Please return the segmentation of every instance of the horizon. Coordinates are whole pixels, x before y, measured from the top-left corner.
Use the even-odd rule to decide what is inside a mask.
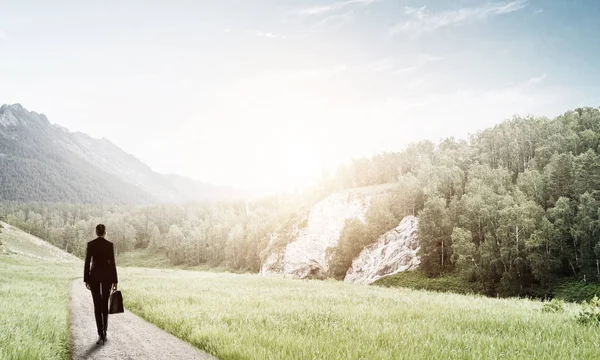
[[[333,172],[339,164],[384,152],[402,150],[407,144],[422,140],[438,141],[450,136],[461,139],[518,114],[553,117],[580,106],[595,106],[600,92],[600,74],[594,73],[594,60],[600,52],[600,43],[593,38],[600,28],[595,20],[600,12],[600,4],[581,1],[561,4],[522,0],[510,1],[429,1],[424,4],[413,1],[363,0],[318,2],[266,0],[235,6],[236,1],[197,4],[178,2],[166,6],[110,3],[101,5],[72,3],[60,11],[47,4],[37,4],[34,11],[21,3],[8,5],[0,15],[0,65],[4,85],[0,97],[7,103],[21,103],[29,110],[48,115],[50,123],[97,138],[106,138],[159,173],[180,175],[211,184],[273,191],[291,191],[313,184],[325,168]],[[34,26],[26,26],[22,19],[30,19]]]

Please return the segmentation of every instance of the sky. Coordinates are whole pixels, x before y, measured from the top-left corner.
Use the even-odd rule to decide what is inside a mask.
[[[324,169],[334,170],[340,163],[386,151],[400,151],[409,143],[427,139],[436,142],[448,136],[462,138],[516,115],[555,116],[579,106],[600,106],[600,1],[592,0],[430,0],[279,0],[59,1],[0,0],[0,103],[20,103],[30,110],[46,114],[52,123],[111,141],[161,173],[175,173],[216,184],[272,191],[299,189],[315,181]]]

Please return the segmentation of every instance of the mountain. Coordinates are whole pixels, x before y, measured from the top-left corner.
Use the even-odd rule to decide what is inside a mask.
[[[29,111],[19,104],[0,106],[0,200],[84,203],[137,204],[214,200],[228,200],[242,197],[242,193],[234,189],[212,185],[175,175],[166,175],[155,172],[148,166],[132,155],[127,153],[106,139],[96,139],[82,133],[70,131],[57,125],[52,125],[44,115]]]

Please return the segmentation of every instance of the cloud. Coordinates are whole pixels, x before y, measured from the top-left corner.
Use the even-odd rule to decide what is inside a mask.
[[[0,40],[4,39],[6,36],[5,32],[1,30],[0,31]]]
[[[451,10],[439,12],[429,12],[425,6],[419,8],[405,7],[405,14],[411,19],[396,25],[390,29],[390,35],[396,35],[405,33],[417,36],[423,33],[430,32],[447,26],[458,25],[465,22],[475,20],[483,20],[495,16],[514,12],[527,7],[527,0],[512,0],[514,1],[488,3],[484,5],[476,7],[466,7],[455,10]]]
[[[548,74],[544,73],[540,75],[539,76],[533,77],[529,79],[522,84],[525,86],[532,86],[537,85],[543,83],[547,76],[547,75]]]
[[[532,13],[535,15],[542,13],[544,10],[545,9],[541,8],[536,10]]]
[[[297,11],[296,14],[305,16],[324,15],[333,12],[341,10],[349,6],[354,5],[362,5],[367,6],[371,4],[381,0],[348,0],[344,1],[340,1],[332,3],[325,5],[315,6],[302,9]]]
[[[356,10],[360,7],[367,7],[374,3],[382,1],[383,0],[346,0],[329,3],[325,5],[319,5],[301,8],[290,12],[288,16],[293,19],[300,19],[304,22],[306,19],[315,29],[324,27],[338,29],[355,20],[357,14]]]
[[[346,24],[354,19],[354,11],[351,10],[340,14],[336,14],[330,15],[326,17],[317,24],[319,26],[324,26],[331,27],[337,29],[341,28]]]
[[[268,38],[277,39],[277,38],[282,39],[286,38],[286,36],[279,33],[266,32],[257,30],[255,30],[254,33],[256,36]]]
[[[389,58],[385,58],[374,62],[369,65],[372,69],[374,71],[378,73],[392,70],[394,67],[394,60]]]

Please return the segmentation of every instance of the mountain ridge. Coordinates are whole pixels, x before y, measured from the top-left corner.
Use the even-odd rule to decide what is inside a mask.
[[[194,201],[205,201],[232,200],[240,198],[244,195],[241,191],[228,187],[213,185],[180,176],[167,175],[156,172],[132,154],[126,152],[106,138],[98,139],[82,132],[75,132],[56,124],[51,124],[46,115],[28,110],[20,103],[10,105],[5,104],[0,107],[0,165],[5,171],[0,176],[0,200],[25,201],[50,201],[138,204],[153,203],[178,203]]]

